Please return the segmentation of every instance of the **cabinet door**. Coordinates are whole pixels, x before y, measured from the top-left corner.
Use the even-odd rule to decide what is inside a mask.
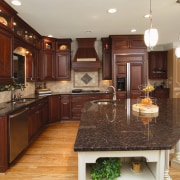
[[[13,78],[12,77],[12,36],[11,34],[6,32],[2,30],[0,30],[0,84],[8,84],[12,83]]]
[[[61,106],[60,104],[61,108],[61,119],[64,120],[69,120],[71,117],[71,107],[70,96],[68,95],[61,95]]]
[[[50,122],[55,122],[60,121],[60,110],[61,112],[60,105],[60,99],[61,99],[59,95],[52,95],[54,96],[50,96],[49,99],[49,122],[52,123]]]
[[[149,78],[152,79],[167,79],[167,51],[153,51],[148,54],[149,58]]]
[[[102,69],[102,79],[105,80],[111,80],[112,78],[112,66],[111,55],[110,46],[110,42],[109,38],[104,38],[100,39],[102,40],[102,66],[103,64]]]
[[[136,98],[140,96],[141,94],[141,93],[138,88],[138,85],[140,85],[144,83],[145,82],[144,75],[144,64],[142,62],[138,62],[136,63],[131,63],[130,70],[130,97],[132,98]]]
[[[54,80],[55,78],[55,73],[54,75],[55,71],[54,69],[55,65],[55,61],[54,52],[52,51],[43,51],[42,56],[42,58],[40,62],[40,76],[41,80]]]
[[[62,52],[60,53],[56,53],[56,78],[55,76],[56,80],[70,80],[71,78],[70,62],[70,53],[68,52]]]
[[[38,52],[35,53],[35,52],[31,53],[30,53],[26,55],[26,80],[29,82],[37,81],[39,77],[38,74]]]
[[[1,117],[0,118],[0,143],[1,141],[0,146],[0,172],[5,172],[8,168],[8,140],[7,142],[8,136],[7,130],[8,128],[8,123],[7,125],[8,121],[7,116],[3,116]]]

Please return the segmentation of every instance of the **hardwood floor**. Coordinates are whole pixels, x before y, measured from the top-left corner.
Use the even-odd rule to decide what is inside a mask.
[[[77,153],[73,151],[73,148],[78,128],[80,122],[74,122],[64,122],[53,124],[47,127],[44,131],[39,137],[25,153],[5,174],[0,174],[0,180],[77,180],[78,176],[77,171]],[[174,169],[170,167],[170,174],[173,180],[180,180],[180,174],[179,170]]]

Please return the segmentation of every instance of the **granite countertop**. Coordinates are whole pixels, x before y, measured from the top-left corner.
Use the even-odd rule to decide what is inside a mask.
[[[111,94],[109,93],[104,92],[106,91],[94,91],[86,90],[88,91],[83,91],[80,93],[72,93],[71,91],[67,92],[54,92],[50,94],[44,94],[41,96],[40,96],[36,94],[32,94],[21,98],[25,99],[29,99],[25,102],[20,103],[16,103],[8,102],[0,103],[0,116],[4,116],[9,114],[20,109],[24,107],[26,107],[32,103],[39,101],[39,100],[47,97],[53,95],[80,95],[85,94],[83,95],[89,94],[93,95],[94,94],[102,94],[106,93],[107,94]]]
[[[131,150],[164,150],[171,149],[177,143],[180,138],[180,113],[179,109],[180,105],[180,99],[158,99],[157,104],[159,107],[159,113],[154,115],[154,117],[146,117],[132,110],[132,104],[136,103],[136,99],[132,100],[128,99],[129,100],[122,100],[118,101],[114,104],[102,105],[97,104],[92,101],[85,104],[82,115],[74,147],[74,151],[108,151]]]

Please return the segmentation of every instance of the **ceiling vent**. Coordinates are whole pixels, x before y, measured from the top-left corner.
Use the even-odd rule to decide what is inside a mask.
[[[72,65],[72,69],[80,70],[89,69],[100,69],[101,67],[101,62],[98,57],[97,53],[94,47],[94,45],[96,38],[78,38],[76,39],[78,43],[78,48],[73,60]]]

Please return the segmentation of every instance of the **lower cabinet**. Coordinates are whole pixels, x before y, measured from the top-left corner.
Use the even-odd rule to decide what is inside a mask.
[[[7,116],[3,116],[1,117],[0,118],[0,143],[1,141],[0,146],[0,172],[5,172],[8,168],[8,144],[7,139],[8,139],[7,135],[8,136],[7,132],[8,124],[8,120]]]
[[[85,103],[88,101],[96,100],[101,99],[107,99],[112,98],[112,94],[78,94],[80,95],[75,94],[73,96],[72,94],[71,101],[71,115],[72,119],[76,120],[80,120],[81,116],[81,111]]]
[[[60,108],[61,115],[60,118],[62,120],[67,120],[71,119],[71,101],[70,100],[71,96],[69,95],[61,95]]]
[[[41,131],[44,127],[48,121],[49,116],[48,109],[48,99],[46,98],[43,100],[39,100],[39,101],[34,103],[29,106],[28,125],[28,139],[30,144],[33,140],[33,139],[37,137],[37,136]]]
[[[61,112],[60,112],[61,110],[61,106],[60,108],[61,104],[61,96],[59,95],[51,95],[53,96],[49,96],[49,123],[57,122],[60,121],[61,117]]]

